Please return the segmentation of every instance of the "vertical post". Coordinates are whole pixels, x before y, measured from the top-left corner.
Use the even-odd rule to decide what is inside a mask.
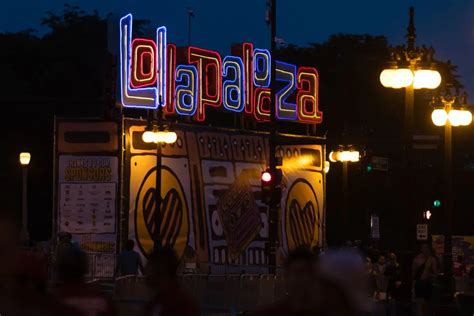
[[[161,143],[159,142],[157,143],[156,160],[156,174],[155,197],[155,234],[154,249],[156,250],[160,249],[162,245],[161,234],[161,206],[162,202],[161,191],[161,180],[162,158],[162,150]]]
[[[349,232],[348,211],[348,161],[344,161],[342,162],[343,172],[342,186],[343,192],[343,230],[344,232],[343,237],[345,237],[350,238],[351,236]]]
[[[409,26],[408,24],[406,39],[407,37],[407,48],[409,51],[413,51],[415,47],[416,35],[416,29],[414,23],[414,8],[412,5],[409,9]]]
[[[404,134],[402,158],[402,166],[403,186],[402,190],[403,194],[402,205],[405,210],[407,218],[411,219],[404,228],[407,230],[404,234],[409,234],[412,230],[414,226],[412,214],[415,214],[414,206],[413,189],[414,181],[411,162],[412,144],[414,121],[414,88],[412,83],[411,85],[405,88],[405,107],[404,130]],[[413,70],[413,65],[409,68]]]
[[[22,220],[21,237],[23,242],[27,242],[29,239],[28,227],[27,210],[27,175],[28,167],[29,166],[26,165],[22,166],[22,179],[23,177],[22,184]]]
[[[409,167],[411,165],[409,164],[410,158],[411,144],[413,135],[414,117],[414,89],[413,84],[405,88],[405,106],[404,135],[404,145],[405,149],[403,155],[404,153],[404,163],[405,167]]]
[[[414,87],[412,82],[405,90],[405,147],[404,157],[406,165],[409,165],[409,154],[411,146],[411,140],[412,136],[414,119]],[[414,72],[416,65],[416,59],[412,58],[412,55],[415,50],[416,30],[414,24],[414,8],[410,6],[409,11],[409,26],[408,24],[406,39],[407,37],[407,50],[406,54],[409,64],[409,69]]]
[[[444,154],[445,158],[445,218],[446,222],[445,239],[445,248],[444,261],[446,280],[449,282],[448,287],[449,293],[454,293],[454,283],[452,271],[453,258],[452,257],[452,245],[453,223],[453,182],[452,149],[452,126],[449,120],[447,120],[445,126]],[[445,109],[448,114],[451,109],[451,102],[448,102]]]
[[[275,84],[276,70],[276,63],[275,59],[276,53],[276,44],[275,40],[276,36],[276,0],[271,0],[271,11],[270,15],[271,31],[271,78],[272,78],[271,85],[271,100],[270,121],[271,127],[269,143],[269,166],[272,174],[275,174],[276,166],[276,147],[275,138],[277,129],[276,114],[276,102],[275,94],[276,88]],[[269,208],[269,241],[267,247],[267,251],[269,259],[269,273],[276,273],[276,266],[277,262],[276,253],[278,246],[278,231],[279,225],[278,202],[273,199],[270,199]],[[273,195],[275,188],[275,182],[272,180],[271,187],[271,191]]]
[[[413,83],[405,88],[405,105],[404,134],[402,158],[403,191],[404,193],[403,206],[406,212],[408,218],[412,218],[411,214],[415,214],[413,207],[413,192],[412,187],[413,185],[411,157],[414,120],[414,88]],[[409,63],[409,69],[414,72],[417,60],[415,59],[416,53],[415,45],[416,39],[416,30],[414,22],[414,7],[409,7],[409,22],[406,35],[407,43],[405,54],[406,61]],[[406,229],[413,229],[411,220],[406,227]]]
[[[188,46],[192,45],[191,44],[191,39],[192,23],[192,19],[194,16],[194,14],[191,8],[189,8],[188,11]]]
[[[162,154],[162,146],[160,142],[157,142],[156,159],[156,173],[155,196],[155,223],[154,221],[155,229],[155,234],[154,249],[157,250],[162,247],[161,230],[161,225],[162,221],[161,214],[162,216],[161,207],[162,203],[161,188]],[[163,112],[163,108],[162,97],[160,96],[158,107],[157,122],[159,131],[162,128],[161,123]]]

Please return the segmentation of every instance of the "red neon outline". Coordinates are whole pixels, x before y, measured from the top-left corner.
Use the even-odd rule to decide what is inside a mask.
[[[216,90],[214,95],[210,94],[209,89],[209,88],[211,85],[209,83],[209,76],[206,76],[206,84],[204,88],[205,88],[205,92],[207,96],[213,98],[217,98],[218,96],[218,91]],[[209,73],[209,68],[214,67],[214,71],[218,71],[216,68],[217,68],[215,64],[208,63],[207,65],[206,63],[205,69],[206,73]],[[221,81],[222,79],[222,74],[218,74],[221,76]],[[221,92],[222,94],[222,89]],[[222,65],[221,66],[222,68]]]
[[[244,66],[243,73],[245,85],[244,86],[244,109],[245,113],[253,115],[255,107],[254,104],[254,94],[253,71],[253,43],[245,42],[240,45],[236,45],[232,47],[232,54],[241,58]],[[248,56],[248,64],[246,60]]]
[[[187,55],[189,64],[195,64],[198,71],[198,91],[199,89],[197,109],[195,117],[197,121],[204,121],[206,117],[205,108],[206,106],[219,107],[221,106],[222,92],[222,62],[220,54],[214,51],[191,46],[189,46]],[[215,65],[216,69],[215,78],[215,87],[216,95],[209,95],[209,77],[207,69],[208,65]],[[217,62],[208,60],[213,57],[219,61]],[[195,56],[197,54],[207,57],[206,58]],[[202,86],[204,81],[207,86]],[[204,68],[200,66],[204,64]],[[204,76],[206,80],[202,80]]]
[[[254,96],[255,106],[254,117],[257,121],[262,122],[269,122],[270,120],[270,113],[271,109],[265,110],[263,106],[264,104],[264,100],[267,99],[270,104],[270,108],[271,106],[271,89],[269,88],[263,88],[259,87],[254,89]],[[258,102],[259,100],[259,94],[263,94],[260,99],[263,102]],[[259,114],[262,113],[264,114]]]
[[[134,69],[133,65],[135,64],[135,50],[138,45],[145,45],[149,44],[148,48],[151,49],[151,54],[155,57],[151,59],[155,65],[153,68],[156,70],[157,68],[157,60],[156,56],[157,52],[157,48],[156,44],[153,40],[141,38],[136,38],[132,40],[131,47],[130,75],[129,79],[131,88],[140,88],[156,84],[157,76],[156,71],[151,73],[152,77],[148,79],[149,78],[144,78],[145,82],[137,82],[134,80],[135,74],[139,77],[139,75],[143,74],[143,69]],[[137,51],[137,55],[140,56],[140,63],[137,63],[137,65],[141,65],[137,68],[142,68],[143,62],[141,55],[144,52]],[[148,51],[144,48],[140,50]],[[149,68],[152,69],[152,67]]]
[[[167,70],[167,84],[166,88],[167,94],[167,103],[164,109],[166,114],[173,114],[177,111],[175,109],[175,105],[176,99],[175,101],[176,93],[175,89],[176,81],[175,83],[176,77],[175,79],[176,69],[176,59],[177,61],[176,53],[177,49],[175,44],[168,44],[167,47],[167,61],[166,61],[168,69]]]
[[[322,123],[323,119],[323,112],[319,110],[319,75],[317,69],[313,67],[299,67],[297,73],[297,96],[296,100],[298,111],[298,121],[305,123],[314,123],[318,124]],[[307,101],[313,102],[313,96],[314,98],[314,104],[313,111],[307,111],[306,106]],[[305,74],[312,75],[316,76],[316,82],[313,82],[313,76],[304,76]],[[308,89],[303,89],[306,82],[308,85]],[[300,81],[300,75],[302,76]]]
[[[150,60],[154,59],[153,58],[153,56],[152,52],[148,51],[144,51],[140,56],[141,56],[140,61],[139,73],[140,77],[144,77],[152,75],[153,77],[153,72],[150,67],[150,72],[148,73],[144,73],[143,71],[144,67],[143,66],[143,62],[145,59],[145,55],[150,55]]]
[[[246,81],[245,94],[246,98],[245,107],[245,112],[251,114],[255,112],[254,97],[254,88],[253,77],[254,73],[253,66],[253,49],[254,51],[253,43],[246,42],[242,44],[242,54],[241,58],[242,58],[244,65],[245,83]],[[246,64],[247,60],[248,56],[248,64]]]

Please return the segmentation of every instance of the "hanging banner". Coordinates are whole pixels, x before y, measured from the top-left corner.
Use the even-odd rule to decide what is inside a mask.
[[[163,200],[161,214],[162,221],[160,229],[163,244],[174,248],[179,257],[188,263],[193,263],[202,273],[241,273],[243,264],[247,273],[264,273],[268,267],[268,258],[265,246],[268,241],[269,227],[267,205],[260,201],[260,172],[265,169],[268,158],[268,140],[265,135],[248,133],[240,134],[235,131],[208,129],[201,127],[185,130],[175,130],[178,136],[175,144],[162,146],[161,193]],[[304,245],[309,247],[322,246],[323,207],[324,203],[323,145],[277,146],[277,154],[283,158],[282,170],[283,174],[280,226],[279,230],[280,246],[279,253],[286,253],[291,249]],[[128,143],[125,175],[129,173],[129,213],[128,238],[135,240],[137,247],[144,259],[151,253],[156,235],[155,220],[156,148],[140,140],[146,126],[129,124],[126,130]]]
[[[73,241],[78,244],[81,249],[87,253],[89,262],[88,277],[95,278],[110,278],[114,277],[115,255],[117,249],[116,218],[116,204],[118,181],[118,158],[114,156],[88,156],[60,155],[58,167],[58,232],[67,232],[72,234]]]
[[[89,265],[87,277],[94,278],[113,278],[115,269],[115,260],[116,244],[117,234],[73,234],[72,237],[73,242],[79,246],[81,250],[87,253],[88,257],[88,263]]]
[[[59,159],[58,179],[59,191],[58,219],[59,231],[68,232],[74,234],[107,233],[115,233],[116,227],[116,195],[118,179],[118,161],[117,157],[98,156],[73,156],[61,155]]]

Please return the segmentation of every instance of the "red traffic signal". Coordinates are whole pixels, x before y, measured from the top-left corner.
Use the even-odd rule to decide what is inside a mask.
[[[282,169],[275,169],[272,173],[271,169],[267,168],[266,170],[261,172],[261,199],[264,203],[271,204],[269,203],[279,204],[281,200],[282,188],[281,190],[282,173]]]
[[[271,182],[273,177],[272,176],[271,172],[268,170],[261,172],[261,181],[267,183]]]

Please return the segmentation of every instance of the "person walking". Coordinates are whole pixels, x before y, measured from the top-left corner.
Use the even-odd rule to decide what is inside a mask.
[[[148,259],[145,271],[146,283],[153,293],[154,296],[150,303],[146,306],[144,315],[149,316],[174,316],[178,315],[183,316],[196,316],[200,315],[199,306],[197,302],[179,286],[177,275],[177,271],[179,263],[175,253],[172,248],[162,248],[153,252]]]
[[[429,315],[429,302],[433,293],[433,283],[438,271],[438,266],[437,261],[433,253],[431,247],[425,243],[421,245],[421,252],[414,258],[412,266],[412,273],[414,282],[413,287],[414,295],[418,310],[420,315],[423,316]]]
[[[87,255],[77,247],[71,247],[63,251],[58,259],[58,274],[60,283],[56,291],[56,295],[57,299],[60,303],[76,310],[80,315],[85,316],[93,315],[98,316],[113,316],[117,315],[111,300],[96,286],[85,281],[85,276],[88,270],[88,262]]]
[[[375,281],[375,285],[374,298],[376,303],[374,307],[377,315],[386,315],[388,308],[387,299],[388,279],[386,275],[386,260],[384,255],[379,255],[377,261],[373,267],[373,272]]]
[[[350,284],[352,272],[346,273],[348,271],[345,262],[349,262],[349,265],[353,266],[352,262],[338,253],[333,253],[325,254],[320,257],[321,263],[315,260],[313,253],[308,248],[299,248],[290,252],[287,258],[285,265],[286,297],[279,301],[256,312],[254,316],[297,316],[328,315],[332,316],[341,315],[349,316],[356,315],[355,298],[353,297]]]
[[[314,268],[314,257],[310,250],[305,248],[301,248],[289,253],[285,265],[285,277],[287,294],[285,298],[256,312],[254,316],[268,316],[299,315],[303,316],[308,315],[315,315],[314,302],[315,279]]]
[[[398,301],[401,296],[401,271],[399,263],[398,263],[396,254],[392,252],[388,256],[388,261],[386,267],[385,274],[388,279],[388,286],[387,291],[390,315],[396,315],[399,308],[397,307]]]
[[[135,244],[133,240],[128,240],[126,244],[126,249],[119,254],[117,262],[117,267],[116,272],[119,276],[132,275],[138,275],[139,271],[143,273],[143,267],[142,263],[141,258],[138,252],[134,251]]]

